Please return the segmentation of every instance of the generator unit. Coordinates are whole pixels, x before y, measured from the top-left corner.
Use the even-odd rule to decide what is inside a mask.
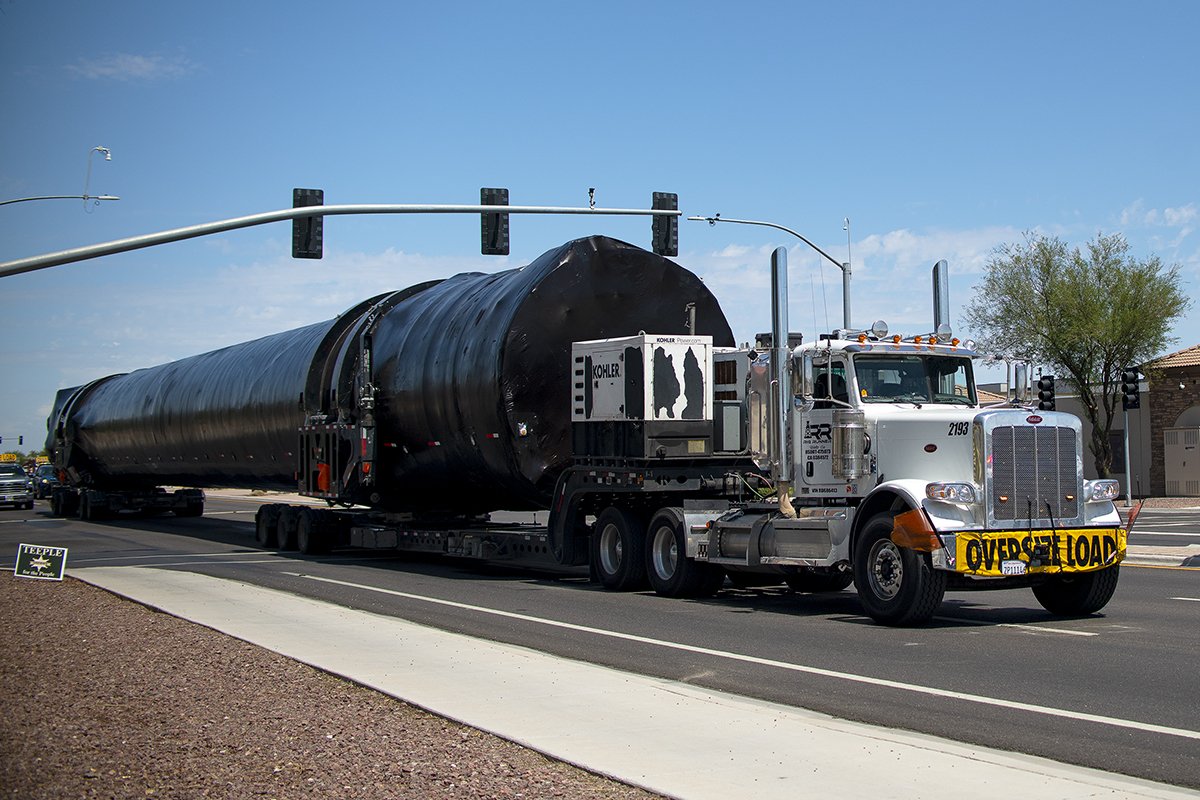
[[[573,374],[572,434],[575,457],[611,459],[632,458],[684,459],[710,456],[713,452],[713,345],[711,336],[643,335],[577,342],[572,346]]]

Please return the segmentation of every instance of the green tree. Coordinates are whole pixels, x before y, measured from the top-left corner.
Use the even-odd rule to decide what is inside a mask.
[[[997,247],[986,265],[984,277],[963,315],[984,348],[1046,365],[1077,388],[1084,412],[1092,428],[1090,447],[1098,476],[1109,477],[1113,459],[1108,437],[1120,399],[1120,374],[1123,367],[1141,364],[1164,350],[1174,339],[1168,335],[1172,322],[1186,312],[1192,302],[1181,290],[1178,264],[1166,268],[1156,255],[1138,260],[1121,234],[1099,235],[1082,249],[1071,249],[1057,237],[1026,233],[1024,242]]]

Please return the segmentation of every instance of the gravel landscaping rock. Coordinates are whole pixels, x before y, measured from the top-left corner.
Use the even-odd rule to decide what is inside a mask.
[[[446,720],[376,692],[203,627],[152,610],[70,578],[61,583],[0,576],[0,701],[0,796],[22,798],[268,798],[321,797],[369,800],[376,798],[585,798],[644,799],[656,796],[545,757],[513,743]]]

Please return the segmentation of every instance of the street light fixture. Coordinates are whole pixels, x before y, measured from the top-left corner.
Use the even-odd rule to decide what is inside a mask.
[[[712,226],[719,222],[723,222],[771,227],[785,232],[795,236],[841,270],[843,275],[843,327],[848,330],[852,329],[850,291],[851,266],[850,262],[839,262],[823,250],[801,234],[787,227],[772,222],[734,219],[721,217],[719,213],[712,216],[688,216],[689,221],[706,221]],[[845,228],[849,236],[849,221],[847,217]]]
[[[82,198],[84,202],[85,212],[88,207],[89,193],[90,177],[92,166],[92,155],[101,151],[104,155],[104,160],[109,162],[112,160],[110,148],[101,146],[95,146],[88,152],[87,169],[85,180],[85,185]]]
[[[111,161],[111,150],[106,147],[98,146],[89,151],[84,191],[82,195],[64,195],[34,196],[0,201],[0,206],[17,203],[42,200],[73,199],[80,199],[84,201],[84,207],[87,212],[88,201],[96,201],[96,206],[101,201],[121,200],[119,196],[105,194],[96,196],[89,195],[89,190],[92,156],[96,152],[103,152],[106,161]]]

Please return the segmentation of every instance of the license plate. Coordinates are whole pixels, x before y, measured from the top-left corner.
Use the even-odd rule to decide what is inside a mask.
[[[1000,532],[958,532],[955,537],[956,570],[964,573],[989,576],[1091,571],[1115,565],[1124,559],[1126,551],[1126,531],[1119,529],[1074,529],[1053,531],[1045,530]]]

